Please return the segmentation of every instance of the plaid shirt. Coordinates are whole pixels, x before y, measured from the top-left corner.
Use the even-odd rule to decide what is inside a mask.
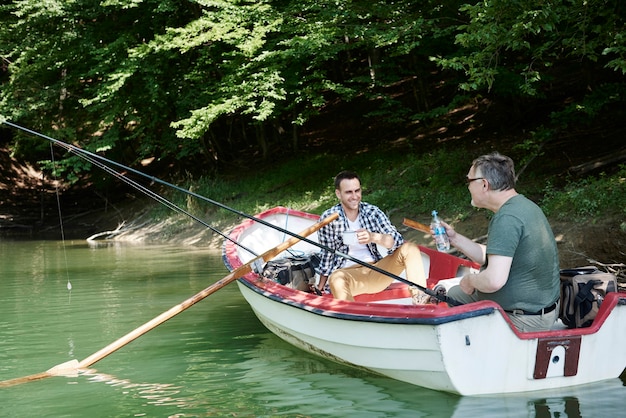
[[[388,250],[388,255],[403,244],[403,238],[382,210],[375,206],[367,203],[361,202],[359,208],[359,212],[358,219],[362,227],[371,232],[392,235],[394,239],[394,246]],[[339,218],[319,230],[318,235],[319,243],[333,250],[348,254],[349,247],[343,243],[343,232],[349,230],[348,221],[341,204],[337,204],[323,213],[319,219],[323,219],[334,213],[339,213]],[[320,263],[318,269],[320,275],[328,276],[334,271],[345,266],[346,262],[345,258],[323,249],[322,250]],[[377,245],[370,242],[367,246],[375,262],[380,260],[383,257],[378,250]]]

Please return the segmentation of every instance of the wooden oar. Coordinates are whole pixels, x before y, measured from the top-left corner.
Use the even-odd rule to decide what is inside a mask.
[[[285,250],[299,242],[301,238],[309,235],[336,219],[339,214],[334,214],[302,231],[297,237],[292,237],[286,241],[258,256],[242,266],[234,270],[230,274],[198,293],[139,327],[107,346],[81,361],[73,360],[58,365],[44,372],[0,382],[0,387],[6,387],[54,376],[75,374],[78,369],[86,368],[114,352],[161,324],[187,309],[193,305],[239,278],[252,271],[252,267],[255,263],[272,259]]]
[[[404,217],[403,223],[404,225],[425,233],[431,234],[430,227],[426,225],[416,221]],[[484,241],[487,237],[487,235],[483,235],[472,239],[472,241],[477,242]],[[459,253],[458,249],[454,249],[449,252],[449,254]]]
[[[422,232],[430,234],[432,232],[431,231],[430,227],[426,225],[416,221],[406,218],[404,218],[403,223],[404,225],[412,228]]]

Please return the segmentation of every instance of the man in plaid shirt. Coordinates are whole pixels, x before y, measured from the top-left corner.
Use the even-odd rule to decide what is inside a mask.
[[[373,205],[361,201],[361,182],[357,174],[349,171],[343,171],[335,177],[335,193],[340,202],[323,213],[319,219],[323,219],[334,213],[339,213],[339,218],[318,231],[319,243],[331,249],[341,252],[361,261],[374,264],[381,269],[397,275],[406,269],[406,279],[426,288],[426,281],[421,255],[417,244],[406,242],[381,209]],[[393,282],[393,278],[331,252],[322,249],[321,259],[318,268],[320,279],[316,289],[316,294],[325,291],[327,282],[334,297],[338,299],[353,301],[355,295],[376,293],[385,289]],[[355,231],[356,239],[352,242],[343,234],[347,231]],[[388,249],[385,256],[381,255],[378,246]]]

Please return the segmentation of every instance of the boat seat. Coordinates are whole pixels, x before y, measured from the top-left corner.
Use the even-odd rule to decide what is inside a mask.
[[[481,265],[470,260],[458,258],[447,253],[438,251],[424,246],[419,246],[420,251],[424,254],[428,256],[429,260],[427,285],[429,288],[433,288],[439,280],[454,278],[462,274],[464,270],[479,270]]]
[[[394,282],[384,290],[380,292],[372,294],[363,294],[355,296],[355,301],[362,302],[370,302],[385,301],[393,299],[398,299],[411,298],[411,294],[407,284],[400,282]]]

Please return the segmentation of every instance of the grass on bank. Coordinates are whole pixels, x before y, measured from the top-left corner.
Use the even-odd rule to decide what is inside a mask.
[[[439,149],[432,152],[418,154],[394,151],[357,154],[347,157],[330,154],[306,155],[286,161],[278,161],[260,166],[253,170],[228,177],[196,179],[185,185],[198,194],[247,214],[255,214],[278,205],[319,214],[337,202],[334,192],[333,179],[338,172],[345,169],[356,171],[361,177],[363,189],[363,200],[378,206],[391,216],[407,217],[423,222],[429,222],[431,210],[437,209],[446,221],[461,222],[478,210],[471,207],[465,177],[473,158],[464,149]],[[517,190],[537,202],[551,219],[592,222],[608,214],[626,217],[626,165],[622,165],[614,174],[567,181],[565,186],[560,188],[528,167],[518,181]],[[203,218],[219,224],[238,222],[237,215],[208,203],[195,201],[185,196],[171,197],[178,205]],[[626,232],[626,222],[622,222],[620,228]]]
[[[626,164],[620,166],[617,172],[613,175],[602,174],[598,176],[591,176],[586,178],[568,182],[564,188],[556,189],[552,183],[548,181],[544,190],[544,197],[540,203],[547,215],[552,218],[562,220],[569,219],[577,221],[590,222],[594,223],[598,219],[610,215],[622,216],[624,220],[619,227],[626,232]]]

